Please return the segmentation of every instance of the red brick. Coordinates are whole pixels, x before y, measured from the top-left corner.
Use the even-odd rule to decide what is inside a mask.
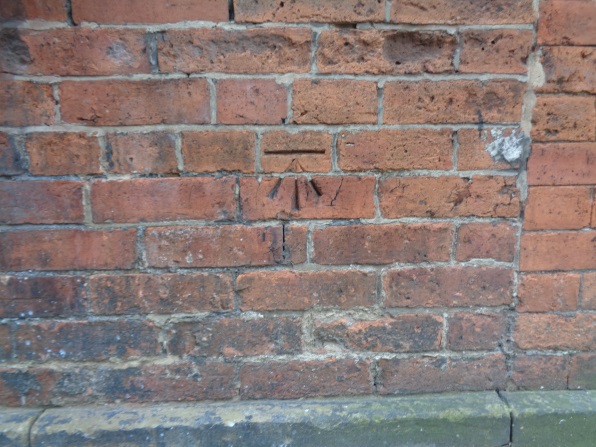
[[[291,133],[283,131],[272,131],[263,135],[260,142],[261,150],[261,163],[263,172],[328,172],[331,168],[331,155],[332,135],[326,132],[306,131],[295,133]]]
[[[237,289],[240,300],[240,309],[244,311],[305,310],[312,308],[332,308],[349,309],[355,307],[374,307],[376,294],[376,274],[367,272],[353,271],[315,271],[311,272],[293,271],[265,271],[261,272],[246,272],[237,277]]]
[[[174,178],[170,179],[140,179],[96,181],[92,183],[91,195],[93,218],[94,222],[122,222],[167,221],[200,219],[223,220],[235,218],[236,207],[234,194],[235,182],[232,178]]]
[[[281,219],[315,219],[370,218],[374,217],[374,195],[375,179],[371,177],[314,177],[310,179],[303,177],[267,178],[246,178],[240,179],[240,196],[242,213],[244,218],[250,220]]]
[[[518,314],[515,330],[515,342],[520,349],[567,350],[577,350],[586,351],[594,348],[596,341],[596,315],[590,314],[577,314],[573,316],[568,316],[549,314],[523,314]]]
[[[490,350],[496,349],[504,344],[506,335],[506,323],[505,316],[501,313],[484,313],[480,314],[476,313],[458,312],[449,317],[447,344],[448,349],[459,351]]]
[[[179,0],[175,2],[164,2],[160,0],[128,0],[124,2],[117,0],[105,0],[99,3],[93,0],[73,0],[72,4],[74,22],[78,23],[82,21],[112,24],[139,23],[165,23],[187,21],[220,21],[227,22],[229,17],[227,0]]]
[[[471,223],[463,224],[459,227],[456,252],[455,256],[457,261],[468,261],[474,259],[493,259],[497,261],[508,262],[513,262],[517,244],[517,231],[516,227],[509,223],[503,222],[498,223]]]
[[[27,135],[25,144],[29,159],[29,169],[32,175],[72,175],[101,174],[100,159],[100,148],[97,138],[83,133],[35,133]]]
[[[216,29],[167,30],[158,41],[158,51],[160,71],[165,72],[203,73],[208,72],[241,73],[304,73],[310,71],[312,30],[304,28],[257,28],[242,30],[228,30]]]
[[[542,233],[527,233],[522,235],[520,261],[520,269],[526,271],[549,270],[563,270],[596,269],[596,232],[590,232],[580,232],[560,233],[556,232]]]
[[[132,268],[137,258],[136,247],[136,230],[132,229],[124,230],[90,230],[68,229],[53,229],[49,230],[32,230],[0,232],[0,269],[6,271],[43,270],[113,269],[123,269]]]
[[[20,181],[0,180],[0,223],[9,224],[28,224],[82,223],[84,218],[82,190],[83,190],[83,182],[67,181]]]
[[[297,124],[348,124],[352,123],[371,124],[376,124],[377,118],[378,95],[376,83],[367,81],[339,80],[296,80],[293,85],[293,122]]]
[[[546,81],[544,85],[537,89],[537,91],[555,93],[561,92],[572,93],[589,93],[596,94],[596,49],[583,47],[544,47],[542,50],[542,56],[541,61],[545,74]]]
[[[349,359],[341,360],[332,359],[317,361],[290,361],[286,363],[274,362],[258,364],[245,364],[240,371],[240,380],[241,384],[240,393],[242,399],[290,399],[321,396],[344,396],[368,394],[372,394],[372,383],[369,372],[370,366],[369,361],[357,361]]]
[[[592,188],[588,187],[557,186],[553,187],[546,186],[542,187],[529,187],[528,195],[524,210],[524,219],[523,226],[525,230],[564,230],[579,229],[589,226],[592,200],[591,196]]]
[[[587,0],[547,0],[540,3],[540,18],[538,24],[538,43],[548,45],[596,45],[596,5],[593,1]]]
[[[66,22],[66,12],[65,5],[63,0],[12,0],[0,2],[0,21],[9,20],[40,20],[59,21]]]
[[[376,0],[302,0],[298,2],[280,2],[276,0],[262,0],[258,2],[250,0],[234,0],[235,20],[239,22],[251,22],[255,23],[272,22],[318,22],[347,23],[377,21],[384,21],[384,4]]]
[[[125,358],[157,355],[162,351],[158,340],[159,328],[150,322],[134,320],[124,321],[80,321],[44,321],[18,324],[15,330],[16,344],[15,353],[18,359],[42,361],[54,360],[79,361],[98,361],[107,360],[111,357]]]
[[[284,254],[284,232],[281,226],[256,227],[236,226],[220,226],[218,227],[175,227],[151,228],[146,231],[146,243],[147,257],[149,265],[155,267],[218,267],[272,265],[287,262],[302,262],[293,257],[303,258],[306,238],[306,233],[298,231],[295,235],[297,239],[293,244],[288,241],[289,236],[286,229],[286,250]]]
[[[196,172],[237,171],[247,173],[254,172],[254,154],[256,139],[254,132],[246,131],[221,131],[207,132],[183,132],[182,137],[182,151],[185,171]]]
[[[0,276],[0,318],[31,318],[69,316],[78,315],[84,312],[86,298],[84,288],[84,281],[81,277],[68,276],[34,277],[30,276]]]
[[[527,62],[533,42],[533,34],[531,30],[524,31],[516,30],[501,29],[499,30],[464,30],[461,35],[462,46],[460,54],[460,60],[459,71],[463,73],[500,73],[527,74]]]
[[[443,217],[466,216],[491,217],[518,217],[520,210],[519,196],[515,177],[478,176],[473,178],[449,177],[420,177],[390,178],[382,180],[379,186],[380,206],[382,214],[386,217],[395,218],[412,216],[425,217]]]
[[[490,123],[517,122],[521,119],[522,101],[525,88],[525,84],[511,80],[482,81],[462,80],[460,81],[423,81],[411,82],[403,81],[386,83],[384,93],[384,121],[388,124],[432,124],[455,123]]]
[[[25,165],[25,161],[19,151],[14,141],[10,136],[4,133],[0,132],[0,175],[4,175],[6,176],[22,174],[26,171]]]
[[[485,148],[496,140],[493,134],[497,135],[501,134],[502,137],[509,137],[514,131],[514,129],[488,128],[480,131],[475,129],[460,129],[457,131],[458,143],[458,170],[462,171],[469,170],[498,170],[511,169],[511,167],[506,161],[497,161],[493,160]]]
[[[139,402],[189,401],[229,399],[237,395],[237,386],[235,382],[235,367],[231,364],[215,362],[208,362],[199,364],[192,362],[177,362],[170,364],[149,364],[133,367],[119,368],[99,367],[95,376],[94,393],[88,400],[97,400],[103,402],[117,402],[124,401],[128,403]]]
[[[559,390],[567,388],[567,379],[569,366],[569,362],[567,356],[525,355],[518,354],[514,359],[513,366],[513,373],[511,379],[518,389],[525,390]]]
[[[178,170],[175,149],[175,135],[164,132],[151,133],[109,134],[106,139],[107,164],[110,171],[119,174],[177,174]]]
[[[135,314],[162,314],[229,311],[233,309],[233,290],[231,278],[224,274],[197,273],[188,275],[172,274],[153,275],[149,274],[113,275],[94,275],[89,278],[88,283],[90,308],[94,314],[118,315]]]
[[[493,267],[459,267],[412,268],[390,271],[386,274],[383,281],[386,295],[385,306],[390,307],[456,307],[479,306],[496,306],[507,305],[512,302],[513,273],[512,269]]]
[[[90,125],[115,125],[174,124],[204,124],[210,122],[210,96],[208,82],[204,79],[176,79],[174,80],[148,80],[132,81],[126,80],[66,81],[61,83],[60,91],[62,118],[65,122]]]
[[[532,136],[535,141],[588,141],[596,139],[596,110],[594,97],[570,96],[558,96],[538,96],[532,117]]]
[[[338,149],[339,165],[341,169],[349,171],[384,170],[427,169],[447,170],[452,168],[452,132],[448,130],[410,129],[406,130],[387,130],[340,133],[338,140]]]
[[[332,226],[316,229],[313,235],[315,252],[314,259],[317,264],[388,264],[396,262],[409,263],[444,261],[448,260],[453,233],[451,224],[414,224],[364,225]]]
[[[580,289],[580,275],[573,273],[557,273],[553,274],[525,274],[521,276],[518,291],[519,302],[517,308],[518,312],[541,312],[564,311],[574,311],[577,309]]]
[[[120,74],[147,73],[151,72],[143,30],[68,27],[41,31],[19,29],[3,30],[0,34],[0,41],[11,42],[0,50],[0,70],[9,73],[73,76],[86,76]]]
[[[434,351],[440,349],[443,326],[443,318],[435,315],[399,315],[394,317],[389,317],[366,321],[356,321],[344,319],[327,322],[315,321],[314,335],[316,342],[323,344],[329,343],[336,344],[350,352],[357,351],[388,352],[398,353],[403,352],[411,352]]]
[[[596,354],[577,354],[572,357],[568,381],[568,389],[594,389],[596,386]]]
[[[380,376],[377,380],[377,389],[380,394],[405,394],[452,391],[474,391],[502,389],[505,385],[507,369],[504,356],[500,354],[491,354],[478,358],[467,358],[459,359],[427,356],[419,358],[395,359],[379,360]]]
[[[534,144],[532,152],[528,162],[528,184],[533,185],[577,185],[582,184],[591,185],[596,184],[596,143],[558,143],[556,144]]]
[[[596,310],[596,273],[592,272],[585,272],[583,275],[582,305],[582,309],[591,310]]]
[[[239,318],[228,318],[213,320],[205,320],[198,322],[183,322],[174,325],[168,333],[168,350],[171,354],[179,356],[183,355],[217,357],[238,357],[273,354],[280,355],[298,354],[302,351],[301,344],[301,320],[294,318],[277,318],[261,318],[246,320]]]
[[[248,80],[219,80],[216,85],[217,97],[217,122],[221,124],[282,124],[286,122],[287,116],[287,91],[285,87],[270,79],[252,79]]]
[[[0,125],[5,126],[22,126],[49,125],[55,123],[55,103],[52,91],[52,86],[45,84],[40,84],[24,81],[17,81],[5,79],[0,79],[0,104],[4,104],[0,111]]]
[[[453,72],[452,61],[457,42],[455,37],[443,31],[360,30],[346,29],[322,31],[318,40],[317,63],[318,71],[322,73],[377,74],[418,74],[422,72],[435,73]]]
[[[0,361],[4,361],[12,358],[13,354],[12,344],[11,327],[7,324],[0,324]],[[1,393],[0,396],[3,397]]]

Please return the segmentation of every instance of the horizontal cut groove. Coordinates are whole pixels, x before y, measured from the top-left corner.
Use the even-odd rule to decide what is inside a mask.
[[[324,149],[314,149],[308,150],[310,149],[291,150],[265,150],[264,153],[266,155],[286,155],[290,156],[294,155],[311,154],[325,154],[326,150]]]

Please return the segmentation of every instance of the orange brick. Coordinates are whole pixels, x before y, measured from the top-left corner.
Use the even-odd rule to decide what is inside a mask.
[[[596,6],[593,1],[587,0],[547,0],[540,3],[540,17],[538,25],[538,43],[546,45],[596,45]]]
[[[558,143],[556,144],[534,144],[532,152],[528,162],[528,184],[533,185],[591,185],[596,184],[596,143]]]
[[[506,320],[504,314],[500,313],[474,313],[458,312],[449,317],[448,322],[448,338],[447,345],[448,349],[460,351],[465,350],[493,350],[504,344],[506,335]]]
[[[527,62],[533,42],[533,32],[529,30],[525,31],[501,29],[499,30],[464,30],[461,35],[462,44],[460,59],[459,71],[463,73],[502,73],[527,74]]]
[[[49,125],[55,123],[55,103],[51,86],[46,84],[38,84],[26,81],[17,81],[6,79],[0,79],[0,104],[4,105],[0,110],[0,125],[5,126],[22,126]]]
[[[596,354],[591,353],[581,354],[582,353],[572,356],[569,373],[568,384],[568,389],[594,389],[596,386]]]
[[[380,205],[383,216],[390,218],[396,218],[413,216],[424,217],[443,217],[466,216],[493,217],[515,217],[519,216],[520,206],[518,192],[515,182],[515,177],[494,177],[476,177],[469,179],[458,177],[416,177],[390,178],[382,180],[379,187]]]
[[[596,49],[584,47],[544,47],[542,50],[542,56],[541,61],[545,74],[546,81],[544,85],[537,89],[538,91],[552,93],[564,92],[569,93],[587,93],[596,94],[596,70],[593,69],[596,65]]]
[[[523,355],[518,354],[514,359],[513,364],[512,382],[521,390],[556,390],[567,389],[567,381],[569,366],[569,361],[567,356],[541,355]]]
[[[580,289],[580,275],[573,273],[556,273],[552,274],[525,274],[521,276],[518,291],[519,302],[517,308],[519,312],[542,312],[565,311],[574,311],[577,309]]]
[[[13,0],[0,3],[0,21],[9,20],[38,20],[59,21],[66,22],[66,9],[62,0]]]
[[[207,131],[203,132],[183,132],[182,137],[182,153],[184,161],[184,170],[188,172],[238,171],[247,173],[254,172],[254,154],[256,138],[255,133],[248,131]]]
[[[287,92],[284,86],[277,84],[275,80],[263,79],[252,79],[250,80],[221,80],[216,83],[217,97],[217,122],[223,124],[284,124],[287,118]]]
[[[32,175],[72,175],[101,174],[100,159],[101,153],[97,137],[91,136],[84,133],[34,133],[26,136],[25,145],[29,159],[29,169]]]
[[[592,187],[559,186],[553,187],[543,186],[541,187],[530,187],[528,191],[528,197],[525,205],[523,226],[525,230],[564,230],[579,229],[589,226],[592,201]]]
[[[556,232],[542,233],[527,233],[522,236],[520,262],[520,269],[526,271],[596,269],[596,231],[589,232],[578,232],[560,233]]]
[[[461,261],[468,261],[474,259],[492,259],[504,262],[513,262],[517,242],[516,227],[509,223],[501,222],[503,223],[471,223],[463,224],[459,227],[456,252],[456,260]]]
[[[447,130],[409,129],[407,130],[388,130],[353,132],[342,132],[338,139],[338,149],[339,165],[342,170],[351,171],[383,170],[430,169],[448,170],[452,168],[452,132]]]
[[[583,275],[582,305],[581,304],[582,309],[591,310],[596,310],[596,273],[592,272],[585,272]]]
[[[332,135],[325,132],[305,131],[297,133],[290,133],[283,131],[272,131],[263,135],[261,141],[261,163],[263,172],[328,172],[331,168],[331,155]]]
[[[106,138],[106,154],[108,169],[112,172],[120,174],[174,174],[178,173],[177,161],[175,151],[175,135],[164,132],[155,132],[151,133],[125,133],[109,134]]]
[[[0,175],[8,176],[21,174],[26,171],[25,160],[18,149],[15,141],[7,134],[0,132]]]
[[[590,314],[577,314],[573,316],[569,316],[550,314],[518,314],[515,330],[515,343],[521,349],[568,350],[579,350],[583,351],[592,350],[596,341],[596,315]]]
[[[532,118],[532,136],[535,141],[590,141],[596,139],[596,110],[594,98],[577,96],[538,96]]]
[[[501,134],[504,137],[509,137],[514,131],[513,129],[491,128],[481,130],[471,129],[460,129],[457,131],[458,143],[458,170],[462,171],[469,170],[500,170],[511,169],[511,165],[504,161],[497,161],[493,160],[486,149],[489,145],[495,141],[493,134],[497,135]]]
[[[347,124],[351,123],[372,124],[377,123],[377,116],[378,96],[376,83],[367,81],[337,80],[296,80],[293,86],[293,122],[297,124]]]

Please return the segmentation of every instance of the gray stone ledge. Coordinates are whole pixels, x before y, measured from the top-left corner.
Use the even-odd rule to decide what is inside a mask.
[[[20,447],[29,445],[29,432],[32,425],[41,414],[43,410],[33,409],[0,409],[0,446],[5,447]]]

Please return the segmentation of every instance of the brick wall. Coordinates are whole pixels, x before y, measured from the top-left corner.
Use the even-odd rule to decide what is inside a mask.
[[[10,405],[61,405],[74,403],[283,398],[478,390],[595,387],[596,329],[596,208],[596,108],[596,2],[589,0],[420,0],[180,0],[174,3],[157,0],[22,0],[0,4],[0,104],[0,401]]]

